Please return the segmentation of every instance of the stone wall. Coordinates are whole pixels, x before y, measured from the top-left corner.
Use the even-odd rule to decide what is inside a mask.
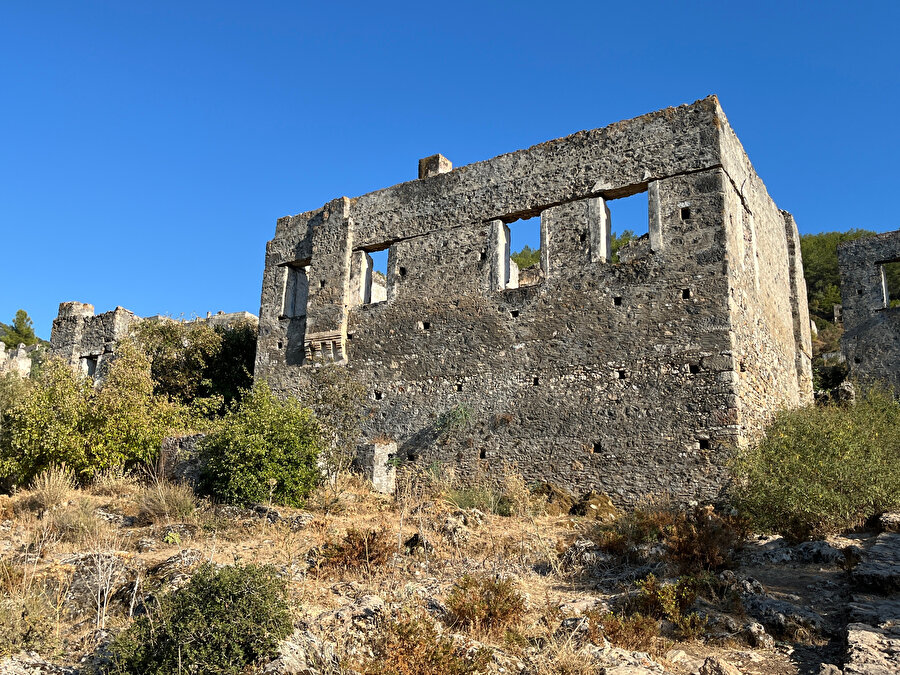
[[[23,344],[19,344],[16,348],[8,349],[4,343],[0,341],[0,376],[10,373],[14,374],[22,378],[26,378],[30,375],[32,366],[32,355],[35,349],[40,349],[40,345],[34,345],[27,347]]]
[[[852,377],[864,382],[882,381],[900,392],[900,307],[890,307],[890,299],[882,268],[882,264],[900,261],[900,230],[842,243],[838,248],[838,258],[841,281],[842,313],[844,332],[841,342],[841,350],[845,357]]]
[[[775,410],[811,400],[810,339],[797,231],[791,216],[778,210],[754,172],[714,96],[453,170],[440,155],[420,161],[420,179],[351,199],[339,198],[316,210],[277,220],[275,238],[268,243],[262,291],[256,373],[285,394],[305,388],[309,369],[333,363],[346,367],[369,390],[366,436],[397,438],[400,460],[450,464],[464,476],[495,476],[504,463],[514,463],[530,480],[551,480],[574,490],[604,490],[620,504],[663,493],[679,501],[716,496],[727,479],[725,463],[733,448],[754,438]],[[647,193],[649,234],[620,253],[620,263],[610,263],[609,241],[616,198]],[[518,219],[541,218],[541,263],[523,286],[508,258],[509,232]],[[386,301],[374,302],[369,291],[370,252],[387,249]]]

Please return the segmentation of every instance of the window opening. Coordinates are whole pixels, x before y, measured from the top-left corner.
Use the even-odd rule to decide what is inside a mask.
[[[506,236],[504,256],[505,260],[504,272],[505,276],[505,288],[514,288],[534,285],[541,282],[545,275],[541,261],[542,255],[541,247],[543,239],[541,217],[538,215],[533,217],[520,219],[512,222],[504,228]]]
[[[96,372],[99,358],[98,356],[86,356],[81,358],[82,371],[89,377],[94,377]]]
[[[710,449],[710,440],[706,439],[699,439],[699,449],[704,450]]]
[[[613,298],[614,306],[621,306],[622,304],[622,298],[621,296],[617,296]]]
[[[900,261],[892,261],[881,264],[882,281],[884,301],[884,308],[895,307],[900,307]]]
[[[682,289],[682,299],[689,299],[692,297],[692,293],[690,289]]]
[[[479,455],[480,459],[482,459],[483,460],[487,458],[487,454],[486,449],[481,449]]]
[[[700,366],[697,364],[690,364],[689,367],[689,372],[692,374],[699,374],[700,372]]]
[[[649,240],[649,209],[648,192],[645,190],[626,197],[605,200],[610,213],[610,244],[611,262],[620,262],[619,251],[625,247],[631,248],[639,243],[637,242],[646,236]]]
[[[287,265],[287,272],[283,300],[282,316],[286,318],[306,317],[309,288],[309,280],[308,276],[309,268],[309,263],[298,262]]]
[[[387,301],[387,264],[389,252],[389,247],[374,251],[363,251],[362,266],[360,273],[360,298],[362,304],[373,304]]]
[[[680,212],[681,220],[684,221],[689,220],[691,216],[691,211],[690,207],[681,207]]]
[[[623,369],[621,369],[617,371],[617,378],[621,380],[627,379],[626,378],[626,371]]]

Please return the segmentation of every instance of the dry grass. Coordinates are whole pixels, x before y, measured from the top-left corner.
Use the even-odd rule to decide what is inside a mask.
[[[49,511],[69,501],[76,488],[76,482],[73,471],[64,465],[54,465],[42,472],[33,481],[26,502],[34,511]]]
[[[140,490],[138,497],[138,518],[141,523],[148,524],[178,520],[182,520],[191,516],[197,510],[197,501],[193,490],[188,486],[163,480],[157,480],[152,484]]]
[[[455,586],[446,601],[451,624],[456,627],[491,633],[514,626],[522,620],[526,610],[526,606],[524,598],[510,579],[501,579],[484,576],[475,576],[465,575]]]
[[[95,477],[90,487],[91,493],[98,496],[115,497],[125,497],[136,493],[139,489],[139,485],[137,480],[134,476],[125,473],[123,468],[119,467],[114,467],[98,473]]]

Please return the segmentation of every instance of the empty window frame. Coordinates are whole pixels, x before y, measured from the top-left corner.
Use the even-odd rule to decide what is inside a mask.
[[[305,317],[307,313],[307,305],[309,290],[309,261],[297,261],[286,265],[286,273],[284,281],[284,286],[282,308],[282,317],[289,318]]]
[[[881,275],[884,303],[884,308],[895,307],[900,307],[900,260],[884,262],[880,264]]]
[[[610,228],[610,257],[612,262],[620,262],[620,251],[626,247],[625,260],[631,259],[634,255],[627,255],[632,251],[637,251],[636,247],[640,246],[644,239],[649,239],[649,209],[648,192],[646,188],[638,192],[624,197],[607,198],[605,203],[609,211],[608,227]]]
[[[544,267],[546,239],[540,214],[529,218],[521,218],[505,223],[499,223],[497,235],[498,285],[500,289],[511,289],[539,284],[547,275]]]
[[[390,256],[390,246],[384,247],[362,252],[360,276],[360,304],[373,304],[386,301],[388,296],[388,279],[387,274],[388,260]]]

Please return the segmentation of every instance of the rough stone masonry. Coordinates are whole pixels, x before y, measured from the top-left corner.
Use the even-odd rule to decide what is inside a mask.
[[[841,341],[841,348],[853,377],[864,382],[880,381],[900,392],[900,370],[897,366],[900,361],[900,307],[892,307],[884,268],[885,264],[900,261],[900,230],[842,243],[838,248],[838,260],[841,279],[842,313],[844,332]]]
[[[714,96],[458,168],[439,154],[419,162],[419,179],[354,198],[338,198],[315,210],[279,219],[267,250],[262,289],[256,374],[284,394],[307,387],[309,370],[337,363],[367,388],[366,437],[397,440],[399,460],[454,467],[463,477],[498,476],[504,463],[514,464],[530,480],[549,480],[575,490],[603,490],[620,504],[663,493],[678,501],[715,496],[727,480],[726,459],[735,448],[756,437],[775,410],[812,401],[809,322],[797,227],[791,215],[776,208]],[[611,260],[610,227],[616,199],[647,193],[648,233]],[[509,258],[510,227],[539,214],[542,226],[539,269],[518,271]],[[377,302],[371,253],[387,249],[386,299]]]

